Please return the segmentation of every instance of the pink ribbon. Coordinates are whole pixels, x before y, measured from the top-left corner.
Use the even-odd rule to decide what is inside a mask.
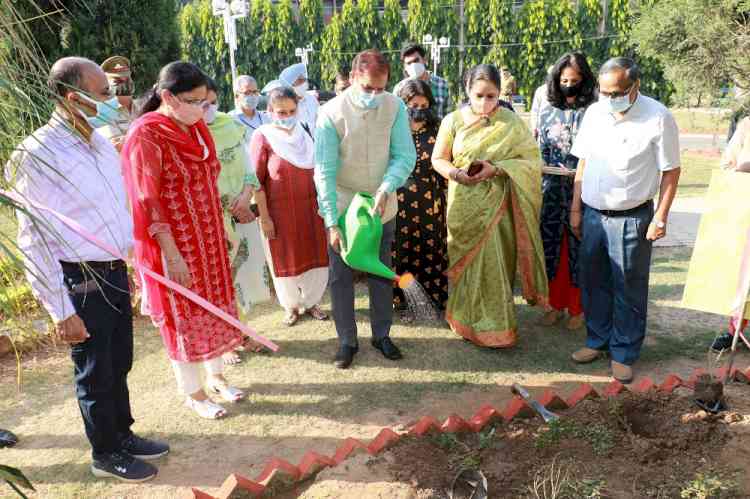
[[[74,220],[46,206],[31,200],[24,199],[16,194],[1,190],[0,193],[16,202],[20,205],[29,204],[40,210],[50,213],[87,240],[117,258],[125,261],[135,268],[167,287],[177,292],[226,322],[240,330],[244,334],[248,336],[275,352],[280,349],[276,344],[264,337],[248,326],[193,292],[179,284],[129,259],[120,253],[119,250],[108,245],[89,232]]]

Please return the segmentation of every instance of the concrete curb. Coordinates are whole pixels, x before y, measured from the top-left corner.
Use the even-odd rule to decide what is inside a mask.
[[[187,496],[192,499],[234,499],[267,498],[289,490],[295,485],[314,477],[325,468],[337,466],[350,457],[362,453],[377,455],[405,437],[415,438],[433,434],[446,433],[478,432],[490,424],[508,422],[517,418],[529,418],[534,416],[534,411],[520,398],[516,397],[507,403],[502,412],[489,405],[482,406],[468,421],[455,414],[451,415],[442,423],[430,416],[421,417],[407,432],[399,434],[389,428],[383,428],[369,444],[354,438],[345,438],[331,457],[308,451],[297,466],[278,458],[271,459],[255,481],[236,474],[229,475],[215,497],[193,487]],[[572,407],[584,400],[615,396],[625,391],[643,393],[654,390],[670,393],[679,387],[693,388],[698,377],[708,371],[696,369],[686,381],[675,374],[670,374],[658,385],[648,376],[627,387],[615,379],[599,393],[592,385],[583,382],[566,400],[552,390],[548,390],[537,400],[550,410],[564,410]],[[750,368],[743,370],[733,367],[730,379],[750,385]],[[715,375],[721,379],[727,368],[714,370]]]

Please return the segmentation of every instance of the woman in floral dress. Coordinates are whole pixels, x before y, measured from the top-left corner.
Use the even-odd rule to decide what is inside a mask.
[[[559,321],[567,309],[569,317],[566,327],[572,330],[581,328],[584,323],[580,289],[578,283],[578,255],[580,242],[572,234],[569,224],[574,179],[578,158],[570,154],[578,129],[588,106],[594,101],[596,81],[583,53],[569,53],[560,58],[551,71],[548,82],[548,100],[550,104],[540,113],[538,126],[539,132],[538,139],[544,165],[558,169],[555,173],[544,173],[542,183],[543,199],[541,217],[541,229],[544,248],[547,275],[549,280],[549,309],[542,319],[543,325],[552,325]]]

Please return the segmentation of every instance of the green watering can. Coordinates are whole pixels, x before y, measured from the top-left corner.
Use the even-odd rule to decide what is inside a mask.
[[[403,289],[412,284],[414,277],[409,273],[399,276],[382,262],[379,257],[380,246],[383,230],[382,222],[380,217],[372,214],[374,206],[374,197],[367,193],[359,192],[354,197],[346,211],[339,219],[338,225],[344,240],[341,249],[341,254],[345,263],[353,269],[365,272],[394,281]]]

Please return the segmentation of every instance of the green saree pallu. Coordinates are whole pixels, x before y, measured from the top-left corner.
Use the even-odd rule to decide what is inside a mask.
[[[440,133],[452,148],[454,166],[467,169],[473,160],[487,160],[506,174],[468,187],[451,181],[449,185],[447,214],[449,266],[447,274],[453,286],[447,305],[446,318],[454,332],[480,346],[499,348],[511,347],[518,341],[513,290],[517,270],[522,282],[523,296],[530,305],[547,303],[548,289],[540,230],[541,192],[541,159],[537,145],[525,124],[512,112],[500,109],[492,117],[465,124],[460,110],[444,120]]]

